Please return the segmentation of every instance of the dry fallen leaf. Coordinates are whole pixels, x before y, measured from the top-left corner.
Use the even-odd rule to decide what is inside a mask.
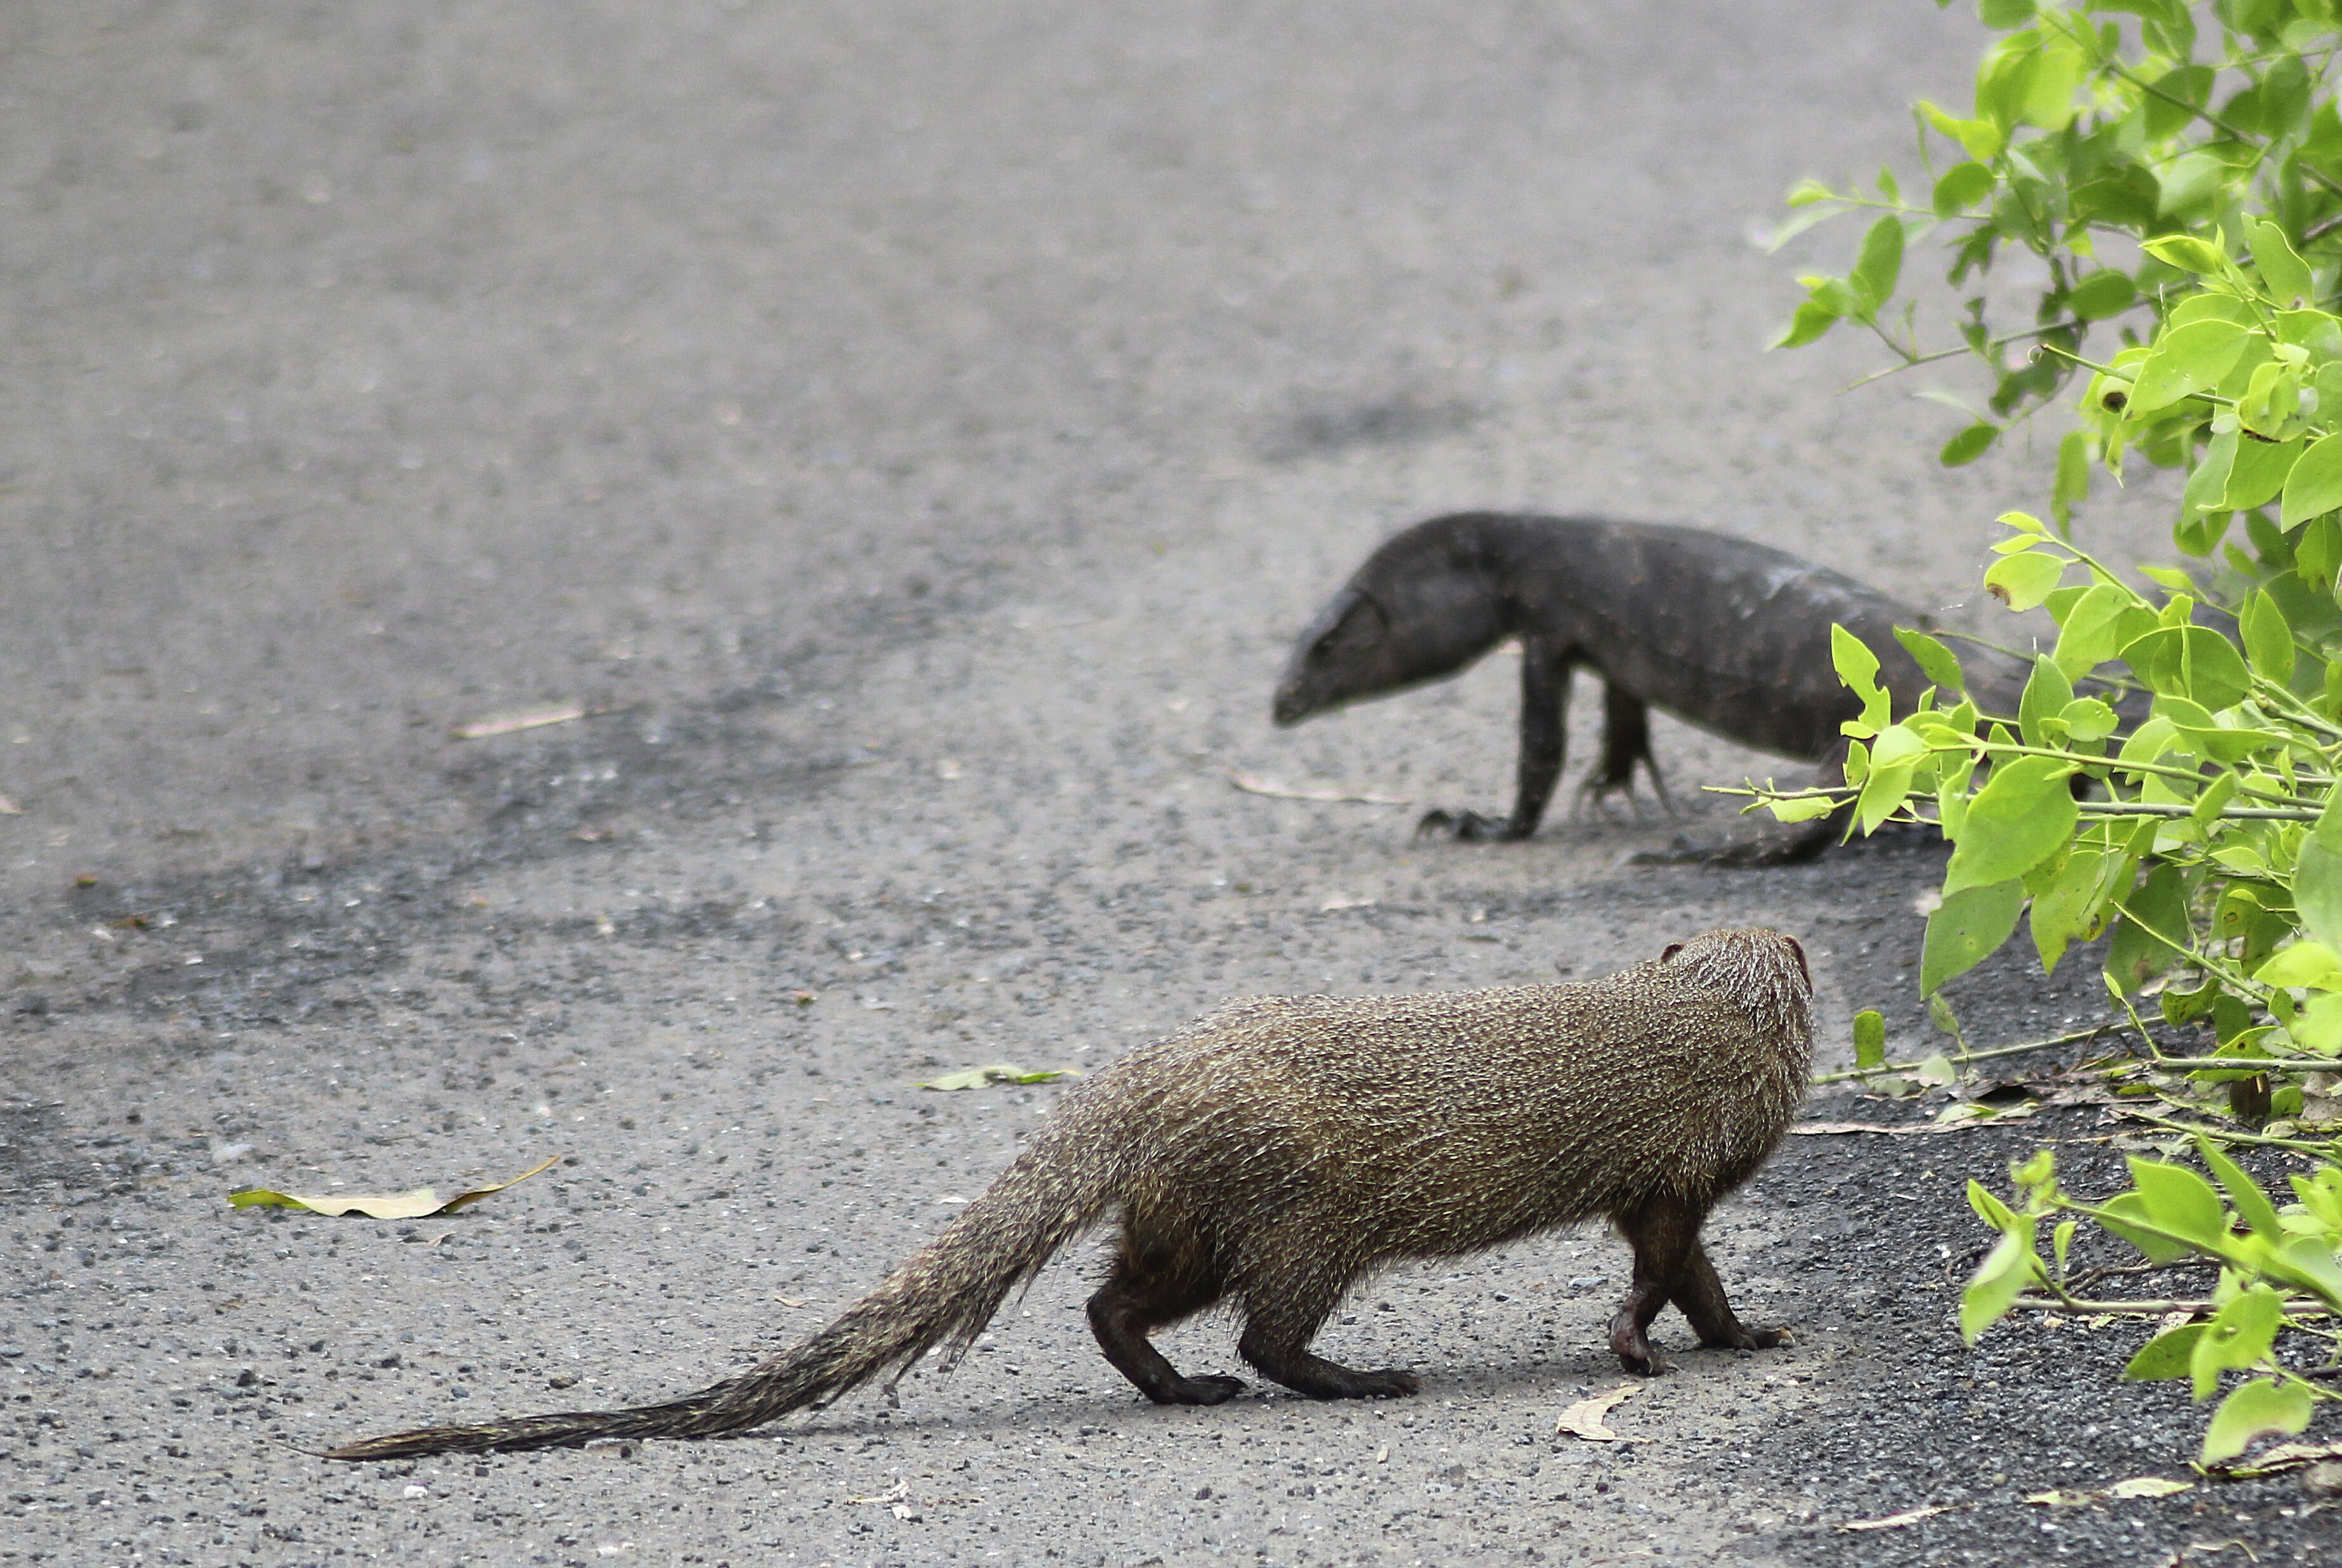
[[[1287,786],[1240,772],[1231,772],[1227,776],[1232,785],[1240,791],[1269,797],[1330,804],[1366,804],[1384,805],[1405,806],[1416,804],[1410,799],[1365,793],[1356,793],[1332,789],[1310,789]]]
[[[565,704],[540,707],[460,722],[450,726],[447,732],[451,739],[462,741],[485,738],[579,720],[587,716],[587,710],[581,706]]]
[[[1573,1403],[1566,1408],[1557,1420],[1556,1434],[1570,1434],[1592,1442],[1619,1442],[1619,1436],[1606,1424],[1604,1418],[1616,1405],[1641,1391],[1642,1384],[1629,1383],[1620,1384],[1606,1392]]]
[[[264,1189],[248,1189],[228,1194],[233,1207],[273,1206],[302,1209],[332,1217],[355,1213],[377,1219],[409,1219],[450,1213],[505,1189],[550,1167],[562,1157],[556,1154],[508,1181],[474,1188],[443,1200],[429,1187],[392,1194],[302,1195]]]
[[[1900,1528],[1920,1522],[1927,1518],[1951,1511],[1947,1505],[1926,1505],[1887,1516],[1842,1523],[1836,1527],[1841,1532],[1860,1532]]]
[[[2109,1494],[2118,1498],[2157,1497],[2169,1495],[2193,1489],[2194,1483],[2169,1478],[2150,1475],[2130,1478],[2116,1483],[2109,1488]]]
[[[2274,1445],[2247,1459],[2234,1460],[2205,1467],[2212,1473],[2227,1479],[2257,1479],[2325,1462],[2342,1461],[2342,1442],[2322,1444],[2289,1443]],[[2174,1313],[2184,1322],[2187,1315]]]

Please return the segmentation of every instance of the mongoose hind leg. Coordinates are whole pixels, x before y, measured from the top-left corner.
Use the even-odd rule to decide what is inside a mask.
[[[1287,1277],[1276,1281],[1276,1295],[1246,1296],[1246,1324],[1238,1343],[1239,1354],[1264,1375],[1306,1396],[1320,1399],[1401,1397],[1417,1393],[1421,1384],[1414,1373],[1400,1369],[1356,1370],[1316,1355],[1306,1347],[1339,1300],[1346,1282],[1299,1282]]]
[[[1686,1314],[1704,1347],[1751,1350],[1773,1348],[1792,1342],[1786,1328],[1749,1329],[1742,1325],[1732,1310],[1715,1269],[1696,1238],[1669,1299]]]
[[[1094,1333],[1107,1360],[1151,1401],[1158,1404],[1211,1405],[1225,1402],[1246,1387],[1242,1380],[1226,1375],[1184,1376],[1149,1341],[1149,1332],[1188,1316],[1212,1304],[1223,1293],[1217,1280],[1206,1271],[1181,1265],[1180,1260],[1155,1248],[1141,1252],[1126,1235],[1102,1288],[1090,1298],[1086,1310]]]

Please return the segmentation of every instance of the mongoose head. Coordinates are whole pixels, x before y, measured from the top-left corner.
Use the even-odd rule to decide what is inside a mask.
[[[1290,725],[1326,710],[1453,674],[1495,646],[1506,634],[1501,591],[1486,574],[1475,514],[1434,519],[1400,533],[1375,552],[1303,632],[1275,694],[1271,714],[1277,725]]]
[[[1795,938],[1768,927],[1720,928],[1665,948],[1659,963],[1689,970],[1701,983],[1728,996],[1749,1014],[1766,1037],[1779,1039],[1800,1050],[1809,1050],[1813,1028],[1812,1013],[1813,982],[1804,949]]]

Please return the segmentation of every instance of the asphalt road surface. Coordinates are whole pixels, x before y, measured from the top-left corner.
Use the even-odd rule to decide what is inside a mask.
[[[405,1424],[681,1393],[819,1327],[983,1188],[1055,1096],[1047,1085],[938,1094],[916,1082],[976,1063],[1087,1070],[1235,995],[1465,987],[1605,972],[1716,923],[1777,923],[1814,952],[1832,1054],[1855,1007],[1885,1006],[1899,1049],[1927,1041],[1911,980],[1938,850],[1887,844],[1764,874],[1624,865],[1723,814],[1556,821],[1526,846],[1415,843],[1419,809],[1509,801],[1511,664],[1285,734],[1267,724],[1269,682],[1314,604],[1388,530],[1438,510],[1509,504],[1694,521],[1816,554],[1965,622],[1994,513],[2040,496],[2046,449],[1945,474],[1929,457],[1953,417],[1897,384],[1836,395],[1877,357],[1853,340],[1767,356],[1803,258],[1844,256],[1850,229],[1762,254],[1791,180],[1909,160],[1911,98],[1961,100],[1981,35],[1928,4],[1217,5],[240,5],[14,0],[0,21],[0,1563],[2153,1563],[2247,1546],[2264,1563],[2335,1561],[2337,1519],[2289,1480],[2057,1511],[2018,1498],[2182,1469],[2200,1418],[2178,1389],[2117,1384],[2134,1330],[2012,1326],[1966,1351],[1950,1314],[1980,1233],[1958,1193],[2060,1124],[1930,1138],[1799,1137],[1709,1233],[1746,1316],[1797,1325],[1797,1346],[1752,1357],[1697,1352],[1613,1412],[1616,1444],[1555,1435],[1561,1408],[1623,1382],[1603,1343],[1626,1258],[1595,1232],[1385,1275],[1327,1326],[1328,1354],[1421,1373],[1413,1401],[1317,1405],[1271,1388],[1207,1411],[1148,1407],[1097,1355],[1079,1313],[1095,1258],[1075,1248],[960,1365],[746,1439],[352,1467],[303,1452]],[[1978,1044],[2049,1034],[2100,1005],[2085,963],[2046,983],[2010,956],[1957,990]],[[230,1191],[447,1192],[555,1166],[452,1217],[380,1223],[230,1208]],[[1777,766],[1662,720],[1656,744],[1678,791]],[[2153,487],[2088,519],[2111,549],[2155,537]],[[1236,1368],[1225,1321],[1166,1336],[1190,1371]],[[1229,774],[1414,804],[1346,804],[1238,792]],[[1895,1531],[1836,1527],[1927,1504],[1945,1511]]]

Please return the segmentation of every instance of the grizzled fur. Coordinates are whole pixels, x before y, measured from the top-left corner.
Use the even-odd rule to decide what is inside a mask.
[[[1001,1178],[870,1295],[802,1344],[692,1396],[628,1411],[556,1414],[394,1434],[330,1451],[346,1460],[575,1443],[596,1437],[712,1434],[753,1427],[906,1367],[940,1345],[965,1351],[1014,1291],[1062,1247],[1112,1213],[1120,1223],[1107,1277],[1088,1312],[1108,1360],[1157,1403],[1217,1403],[1243,1387],[1235,1377],[1182,1375],[1150,1344],[1147,1333],[1225,1301],[1243,1320],[1239,1354],[1266,1376],[1317,1398],[1413,1393],[1412,1373],[1352,1370],[1313,1355],[1307,1345],[1354,1281],[1386,1262],[1472,1252],[1595,1217],[1611,1218],[1636,1249],[1634,1284],[1612,1325],[1611,1346],[1631,1369],[1659,1370],[1643,1331],[1669,1301],[1682,1308],[1705,1343],[1755,1348],[1781,1343],[1780,1331],[1746,1331],[1736,1319],[1696,1237],[1709,1207],[1752,1174],[1777,1144],[1804,1094],[1811,1050],[1811,979],[1799,944],[1776,931],[1751,928],[1712,932],[1597,982],[1412,996],[1273,998],[1241,1003],[1146,1047],[1070,1092]]]
[[[1911,711],[1929,682],[1893,632],[1928,626],[1927,615],[1827,567],[1764,545],[1693,528],[1587,518],[1469,513],[1436,517],[1400,532],[1372,554],[1300,636],[1272,702],[1274,721],[1286,726],[1337,706],[1452,675],[1508,639],[1524,650],[1516,802],[1508,819],[1436,810],[1421,824],[1467,838],[1522,839],[1534,834],[1563,770],[1569,675],[1582,664],[1605,681],[1603,757],[1584,785],[1592,797],[1630,788],[1637,762],[1660,783],[1650,748],[1647,708],[1655,705],[1736,743],[1822,765],[1833,784],[1845,754],[1840,724],[1861,708],[1833,671],[1831,626],[1841,624],[1879,658],[1878,680],[1900,716]],[[1968,689],[1987,712],[2015,714],[2029,663],[1980,647],[1961,651]],[[1826,819],[1779,835],[1756,851],[1756,859],[1797,859],[1819,850],[1844,824]]]

